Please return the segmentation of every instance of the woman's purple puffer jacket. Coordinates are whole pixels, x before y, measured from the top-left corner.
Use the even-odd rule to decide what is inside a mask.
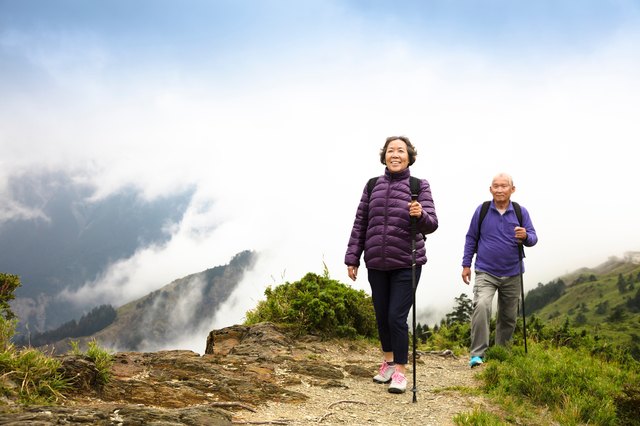
[[[364,250],[364,260],[367,268],[386,271],[403,268],[410,268],[412,264],[411,241],[410,237],[411,229],[408,203],[411,199],[410,182],[410,172],[408,168],[398,173],[391,173],[385,168],[385,174],[379,177],[372,191],[370,200],[365,186],[356,214],[345,257],[345,265],[359,266],[361,254]],[[417,221],[416,250],[416,265],[424,265],[427,260],[424,240],[421,234],[430,234],[439,227],[429,183],[421,178],[418,199],[423,208],[422,215]]]

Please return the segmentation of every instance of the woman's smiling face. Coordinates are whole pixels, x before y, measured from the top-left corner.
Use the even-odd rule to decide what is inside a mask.
[[[396,139],[388,143],[385,154],[385,163],[390,172],[397,173],[406,169],[409,165],[409,155],[407,149],[407,144],[403,141],[399,139]]]

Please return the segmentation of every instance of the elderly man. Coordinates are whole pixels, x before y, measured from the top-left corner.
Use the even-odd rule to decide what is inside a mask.
[[[489,189],[493,197],[491,201],[477,207],[474,213],[466,236],[462,264],[462,278],[465,284],[469,284],[471,279],[472,255],[476,254],[474,267],[475,273],[473,308],[471,326],[470,367],[474,367],[482,364],[485,353],[489,345],[491,312],[494,295],[498,291],[498,306],[495,344],[504,345],[510,341],[515,330],[518,310],[520,275],[523,271],[521,253],[522,245],[529,247],[535,245],[539,241],[527,210],[510,200],[515,190],[511,176],[505,173],[500,173],[494,177]]]

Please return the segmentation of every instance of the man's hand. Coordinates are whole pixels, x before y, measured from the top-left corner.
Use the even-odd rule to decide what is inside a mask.
[[[462,273],[461,275],[464,283],[468,285],[470,283],[471,275],[471,268],[469,267],[463,267]]]

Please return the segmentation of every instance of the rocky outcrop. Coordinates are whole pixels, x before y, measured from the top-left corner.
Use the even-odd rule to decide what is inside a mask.
[[[246,410],[251,411],[268,402],[298,403],[308,399],[305,394],[287,389],[289,385],[305,382],[314,386],[339,387],[346,374],[370,374],[371,370],[356,366],[336,365],[313,358],[313,352],[322,350],[313,344],[318,340],[310,336],[295,340],[273,324],[263,323],[252,326],[233,326],[209,333],[205,355],[200,355],[192,351],[180,350],[152,352],[115,352],[110,381],[104,386],[97,386],[95,365],[82,356],[70,355],[61,356],[64,376],[74,381],[73,388],[57,406],[37,407],[22,407],[12,402],[0,407],[0,424],[7,425],[83,423],[101,425],[175,424],[184,425],[230,424],[235,412]]]

